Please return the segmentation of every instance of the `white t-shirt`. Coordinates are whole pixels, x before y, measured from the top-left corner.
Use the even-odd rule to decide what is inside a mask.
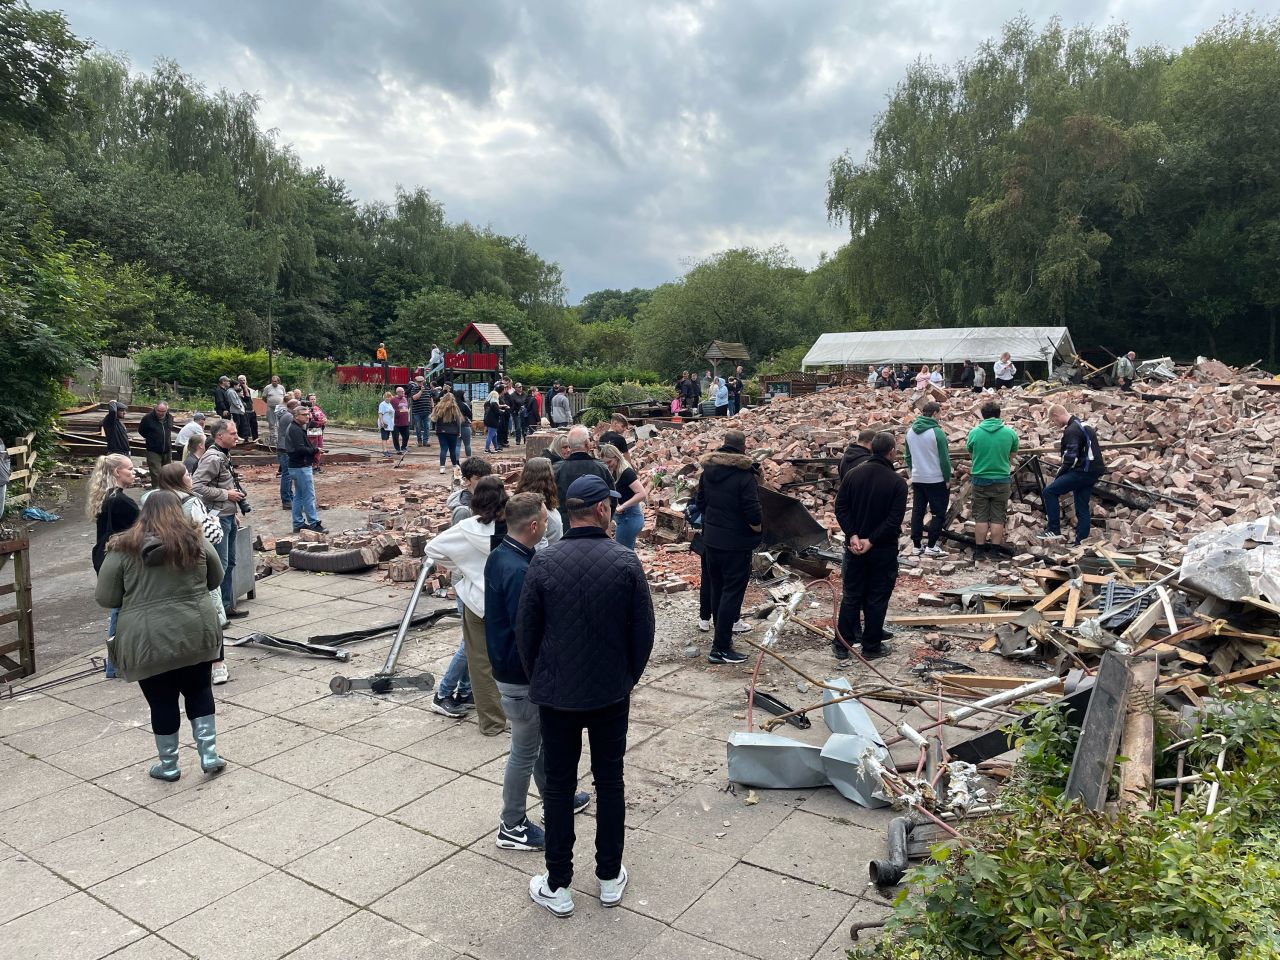
[[[193,420],[182,427],[177,436],[178,450],[185,452],[186,447],[190,440],[204,433],[204,429],[203,422]]]

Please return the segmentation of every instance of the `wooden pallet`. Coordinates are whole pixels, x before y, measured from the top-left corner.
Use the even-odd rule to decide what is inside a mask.
[[[29,553],[29,541],[25,539],[0,541],[0,572],[12,563],[13,579],[11,583],[0,584],[0,597],[15,596],[15,609],[0,612],[0,683],[10,682],[34,674],[35,668]],[[12,638],[7,628],[9,624],[16,624],[16,639]]]

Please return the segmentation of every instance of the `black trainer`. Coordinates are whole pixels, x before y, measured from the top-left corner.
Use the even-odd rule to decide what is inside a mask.
[[[872,650],[863,649],[862,654],[863,658],[868,661],[876,660],[887,656],[892,653],[892,647],[887,644],[882,644],[879,648]]]
[[[837,661],[844,661],[850,658],[849,652],[843,644],[837,641],[832,643],[833,655]]]
[[[454,719],[460,719],[466,716],[466,710],[457,705],[452,697],[443,697],[436,693],[428,707],[433,712]]]
[[[708,661],[713,664],[739,664],[747,661],[748,657],[744,654],[735,650],[722,651],[713,649],[708,656]]]
[[[475,710],[474,692],[469,692],[464,696],[454,695],[451,699],[453,704],[458,707],[465,710]]]

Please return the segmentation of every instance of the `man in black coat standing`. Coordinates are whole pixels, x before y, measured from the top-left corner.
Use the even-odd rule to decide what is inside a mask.
[[[861,430],[857,436],[856,440],[847,445],[838,467],[838,479],[842,480],[848,472],[859,465],[871,456],[870,446],[876,433],[874,430]]]
[[[738,622],[750,574],[753,551],[761,543],[762,513],[759,497],[756,464],[745,452],[745,434],[739,430],[728,430],[720,448],[702,459],[702,471],[695,498],[696,507],[703,517],[702,543],[711,584],[710,603],[714,628],[714,641],[707,660],[714,664],[744,662],[748,657],[732,648],[733,626]]]
[[[884,623],[898,571],[898,538],[907,505],[907,484],[896,472],[892,462],[895,442],[891,434],[879,433],[872,439],[870,457],[843,477],[835,502],[835,514],[846,539],[842,570],[843,589],[838,621],[839,633],[849,645],[862,645],[862,655],[869,660],[886,655]],[[836,659],[847,659],[848,653],[838,640],[833,645]]]
[[[159,486],[159,472],[162,467],[173,460],[173,444],[172,440],[173,422],[167,403],[161,401],[142,417],[139,427],[139,433],[145,441],[146,456],[152,488],[156,490]]]
[[[603,907],[618,905],[628,878],[622,862],[625,826],[623,762],[626,746],[630,693],[644,671],[652,649],[655,627],[653,605],[644,571],[635,553],[608,537],[612,499],[619,495],[598,476],[576,478],[566,493],[570,525],[561,540],[535,554],[526,574],[516,622],[516,647],[530,681],[529,700],[538,705],[542,732],[546,787],[543,797],[546,872],[530,880],[529,897],[558,916],[570,916],[574,908],[571,892],[574,840],[573,807],[583,730],[587,730],[591,751],[591,769],[596,788],[596,873]]]
[[[590,429],[582,425],[575,425],[569,429],[567,436],[568,455],[554,466],[554,471],[563,529],[567,531],[571,525],[567,505],[568,491],[573,482],[582,476],[596,476],[605,482],[610,489],[614,489],[614,480],[607,467],[590,453],[591,437]]]

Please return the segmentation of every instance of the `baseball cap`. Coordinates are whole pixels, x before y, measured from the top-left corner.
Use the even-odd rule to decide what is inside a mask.
[[[600,477],[592,475],[578,477],[569,486],[566,493],[566,507],[571,510],[594,505],[609,497],[620,498],[620,494],[616,490],[612,490]]]
[[[201,412],[197,412],[193,414],[193,419],[198,421],[202,421],[206,419],[206,415]]]

